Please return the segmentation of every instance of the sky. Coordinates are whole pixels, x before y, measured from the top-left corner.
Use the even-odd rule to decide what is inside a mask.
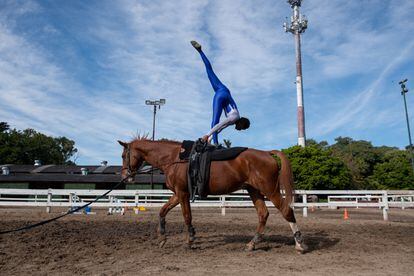
[[[111,166],[121,164],[121,148],[117,140],[129,141],[137,134],[152,133],[152,108],[145,105],[145,100],[165,98],[167,103],[156,114],[156,137],[177,140],[195,140],[208,132],[211,124],[213,91],[198,53],[191,47],[190,40],[197,40],[210,60],[217,75],[230,90],[241,115],[250,119],[251,127],[241,133],[230,126],[219,135],[219,139],[230,139],[233,146],[246,146],[261,149],[275,149],[286,148],[297,144],[297,114],[295,52],[293,35],[284,31],[283,22],[291,16],[292,10],[285,0],[174,0],[143,0],[111,1],[107,0],[37,1],[0,0],[0,121],[7,121],[12,128],[22,129],[31,128],[51,136],[64,136],[75,141],[78,152],[73,158],[77,164],[97,164],[106,159]],[[382,145],[404,147],[409,143],[403,102],[398,81],[408,78],[407,104],[412,125],[414,116],[414,0],[372,0],[350,1],[304,0],[300,11],[309,19],[308,28],[302,36],[302,56],[306,134],[307,138],[334,143],[336,137],[347,136],[357,140],[367,140],[378,146]]]

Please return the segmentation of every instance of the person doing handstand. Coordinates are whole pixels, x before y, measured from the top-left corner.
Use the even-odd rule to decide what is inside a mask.
[[[212,67],[208,59],[203,52],[199,43],[195,41],[191,41],[192,46],[198,51],[205,65],[208,77],[215,93],[213,100],[213,114],[211,126],[210,130],[202,139],[206,141],[212,138],[214,144],[218,145],[218,134],[225,128],[231,125],[235,124],[235,128],[238,130],[243,130],[249,128],[251,122],[246,118],[240,116],[237,106],[234,100],[231,95],[230,91],[218,78],[214,72]],[[220,119],[223,109],[225,114],[226,118],[220,122]]]

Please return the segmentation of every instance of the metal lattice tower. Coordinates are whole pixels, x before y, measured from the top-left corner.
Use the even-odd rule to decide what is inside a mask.
[[[297,107],[298,127],[298,145],[304,147],[306,139],[305,130],[305,118],[304,111],[303,90],[302,73],[301,50],[300,34],[304,33],[307,28],[308,22],[305,16],[300,14],[299,8],[301,5],[302,0],[288,0],[287,2],[290,4],[293,11],[290,22],[285,22],[284,25],[285,32],[290,32],[294,35],[295,39],[296,57],[296,70],[297,74],[296,79],[297,97],[297,101],[298,109]]]

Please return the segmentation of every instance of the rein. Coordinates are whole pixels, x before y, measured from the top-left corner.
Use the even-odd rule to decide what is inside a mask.
[[[115,184],[106,192],[100,196],[97,197],[92,201],[86,204],[70,210],[63,214],[53,218],[41,221],[37,223],[18,228],[10,230],[2,231],[0,231],[0,235],[27,230],[43,225],[49,223],[66,216],[74,213],[85,208],[93,203],[97,202],[99,200],[107,195],[113,190],[115,189],[123,183],[130,177],[133,177],[138,171],[131,174],[129,174],[119,182]]]
[[[131,152],[129,144],[127,150],[127,168],[122,168],[121,173],[123,170],[127,170],[127,176],[120,181],[121,182],[116,183],[112,186],[111,186],[109,190],[103,194],[97,197],[92,201],[88,203],[78,207],[70,210],[63,214],[50,219],[44,220],[37,223],[10,230],[0,231],[0,235],[27,230],[52,222],[68,215],[76,212],[83,209],[96,202],[107,195],[126,181],[128,178],[133,177],[140,171],[137,169],[133,170],[131,166]],[[180,161],[175,161],[163,164],[158,167],[166,166],[169,167],[175,164],[182,163],[187,163],[189,160],[178,160]],[[155,170],[155,168],[151,168],[150,172]]]

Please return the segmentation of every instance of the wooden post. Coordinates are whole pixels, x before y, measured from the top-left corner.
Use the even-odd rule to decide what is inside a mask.
[[[303,208],[303,217],[307,217],[308,215],[308,209],[305,205]],[[303,203],[306,204],[307,204],[307,195],[306,193],[302,195],[303,199]]]
[[[225,216],[225,196],[221,196],[221,212],[222,216]]]
[[[114,201],[114,200],[113,196],[109,196],[109,200],[110,206],[108,212],[110,214],[114,213],[113,212],[113,209],[112,204]]]
[[[383,191],[382,199],[383,211],[383,219],[386,221],[388,221],[388,209],[389,211],[388,198],[387,191]]]
[[[73,193],[69,193],[69,202],[71,209],[73,206],[72,207],[73,202],[72,200],[73,198]]]
[[[139,202],[139,195],[137,190],[135,193],[135,206],[138,206]]]
[[[49,187],[47,197],[47,203],[46,212],[49,213],[51,212],[51,206],[50,206],[52,199],[52,191]]]

